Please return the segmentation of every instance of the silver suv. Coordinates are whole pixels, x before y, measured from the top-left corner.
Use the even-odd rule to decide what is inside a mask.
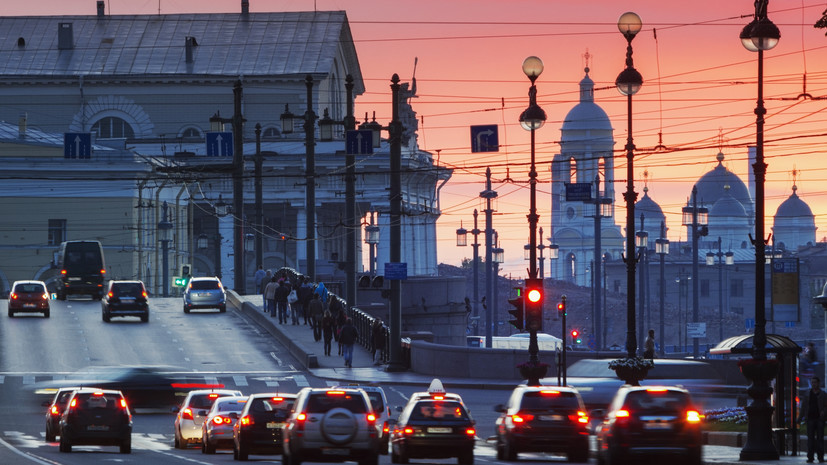
[[[183,309],[184,313],[189,313],[193,309],[216,308],[221,312],[226,312],[226,293],[220,281],[217,277],[198,277],[190,279],[185,289],[183,295]]]
[[[360,465],[378,465],[378,434],[376,426],[376,415],[373,410],[368,396],[364,390],[351,388],[304,388],[297,395],[293,411],[286,421],[283,431],[283,453],[282,464],[287,465],[300,465],[302,461],[327,462],[358,461]]]

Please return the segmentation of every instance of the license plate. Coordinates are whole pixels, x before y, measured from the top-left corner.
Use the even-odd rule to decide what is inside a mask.
[[[198,296],[201,297],[209,297],[213,294],[209,293],[199,293]]]
[[[662,423],[659,422],[655,423],[645,423],[643,424],[643,428],[649,430],[670,430],[671,428],[671,424],[667,423]]]
[[[428,427],[427,430],[428,433],[434,433],[441,434],[450,433],[453,431],[452,428],[448,427]]]
[[[266,427],[269,429],[274,429],[283,428],[284,424],[283,422],[267,422]]]
[[[109,430],[109,426],[105,425],[99,425],[101,426],[95,425],[90,425],[86,427],[88,431],[107,431]]]
[[[77,277],[70,277],[69,276],[68,281],[81,281],[81,278]]]
[[[348,455],[350,451],[346,448],[323,448],[321,452],[325,455]]]
[[[565,420],[563,415],[540,415],[538,420],[545,421],[552,421],[556,422]]]
[[[23,306],[25,308],[35,308],[36,306],[35,304],[31,303],[24,303]]]
[[[120,299],[124,302],[134,302],[135,300],[135,298],[133,297],[124,297]]]

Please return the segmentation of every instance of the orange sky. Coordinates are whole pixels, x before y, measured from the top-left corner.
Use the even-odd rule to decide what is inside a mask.
[[[438,223],[439,261],[456,265],[473,250],[455,247],[455,231],[461,222],[470,230],[473,209],[485,209],[477,194],[484,189],[485,169],[490,166],[499,196],[494,220],[507,261],[501,269],[517,278],[527,274],[522,249],[528,238],[527,214],[528,194],[527,184],[499,182],[507,176],[522,182],[527,180],[530,135],[518,125],[518,116],[527,105],[528,80],[521,71],[522,59],[535,54],[545,62],[545,72],[537,79],[538,101],[549,117],[546,125],[537,132],[538,196],[540,222],[549,237],[549,162],[559,150],[560,126],[565,115],[577,102],[587,49],[597,103],[606,110],[616,131],[616,223],[625,224],[625,209],[621,194],[625,189],[626,104],[612,84],[624,65],[626,43],[615,24],[624,11],[636,11],[645,27],[633,42],[635,65],[644,78],[644,86],[634,99],[635,189],[642,196],[644,170],[648,172],[649,195],[664,208],[672,241],[683,237],[679,213],[696,179],[714,167],[721,142],[726,166],[747,182],[746,146],[755,142],[757,55],[743,49],[737,36],[754,12],[754,2],[697,0],[691,4],[653,0],[509,1],[478,0],[389,2],[381,0],[315,0],[318,10],[344,10],[348,13],[367,90],[356,102],[356,115],[376,111],[378,121],[386,124],[390,116],[390,75],[397,73],[407,82],[416,70],[419,97],[412,102],[420,118],[419,146],[434,153],[440,164],[455,169],[453,178],[441,191],[442,216]],[[769,1],[769,16],[782,32],[778,47],[765,53],[765,154],[767,165],[767,232],[778,204],[791,193],[793,168],[798,170],[798,193],[816,213],[817,238],[827,237],[827,189],[822,187],[827,177],[827,100],[798,99],[806,72],[808,93],[815,97],[827,95],[827,30],[812,28],[827,7],[826,1],[803,0]],[[161,13],[239,12],[241,0],[107,0],[107,12],[116,14]],[[2,2],[1,15],[95,14],[95,0],[37,0],[33,2]],[[493,154],[470,154],[469,125],[498,123],[501,151]],[[250,0],[251,11],[313,10],[313,0]],[[652,153],[660,131],[667,152]]]

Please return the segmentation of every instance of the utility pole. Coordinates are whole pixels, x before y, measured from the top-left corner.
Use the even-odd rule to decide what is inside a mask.
[[[313,99],[312,101],[313,77],[308,74],[305,79],[307,95],[307,106],[304,125],[305,134],[306,156],[306,165],[305,170],[306,186],[306,238],[305,242],[306,246],[307,274],[311,282],[316,282],[316,252],[315,229],[316,214],[315,179],[315,149],[314,130],[316,117],[312,108]]]
[[[243,124],[244,120],[242,114],[242,80],[237,80],[234,87],[234,113],[232,118],[233,138],[233,221],[234,226],[233,235],[234,277],[234,289],[241,295],[246,294],[244,235],[244,209],[243,186],[244,165],[243,150]]]
[[[262,183],[263,157],[261,150],[261,124],[257,123],[255,127],[256,146],[255,163],[255,245],[256,267],[263,265],[263,187]]]
[[[348,306],[356,306],[357,291],[356,274],[356,232],[359,227],[356,217],[356,199],[355,184],[356,180],[355,155],[351,154],[346,150],[345,162],[346,166],[346,283],[345,296]],[[346,75],[347,112],[344,124],[345,131],[354,130],[356,126],[354,111],[353,94],[354,82],[352,75]]]

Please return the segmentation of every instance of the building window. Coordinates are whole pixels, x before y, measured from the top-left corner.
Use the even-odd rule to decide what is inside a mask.
[[[700,282],[700,291],[701,297],[707,297],[707,299],[710,295],[710,285],[709,280],[703,278]]]
[[[96,133],[98,138],[105,139],[118,139],[122,138],[129,139],[135,139],[134,131],[130,125],[123,119],[116,117],[104,117],[96,122],[91,129],[92,132]]]
[[[197,128],[193,127],[190,127],[183,130],[180,134],[180,138],[185,139],[201,139],[204,137],[201,131]]]
[[[262,132],[262,138],[265,139],[275,139],[280,138],[281,134],[279,130],[277,128],[273,127],[267,127],[269,128],[265,128]]]
[[[743,280],[737,279],[731,279],[730,282],[730,297],[744,297],[744,285]]]
[[[48,234],[47,241],[48,245],[58,245],[62,242],[66,240],[66,219],[48,219]]]

